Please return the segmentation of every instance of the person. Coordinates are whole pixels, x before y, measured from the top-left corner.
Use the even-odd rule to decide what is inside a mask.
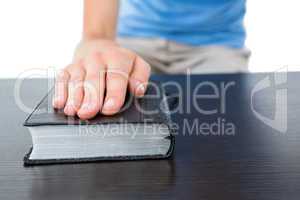
[[[82,39],[75,51],[72,63],[63,70],[57,77],[53,102],[53,106],[58,109],[64,109],[64,113],[69,116],[77,115],[82,119],[89,119],[100,113],[107,115],[112,115],[118,112],[124,103],[127,90],[139,97],[144,96],[151,70],[157,73],[230,73],[247,71],[249,52],[244,46],[245,38],[245,32],[243,21],[246,9],[245,0],[127,0],[120,1],[116,0],[84,0],[84,21]]]

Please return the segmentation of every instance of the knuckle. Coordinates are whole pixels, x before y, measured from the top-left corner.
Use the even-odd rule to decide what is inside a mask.
[[[91,82],[96,84],[100,84],[100,82],[103,82],[105,78],[105,71],[99,70],[101,71],[90,71],[92,70],[88,71],[87,70],[86,75],[84,81],[85,82]]]
[[[57,77],[57,80],[60,81],[64,81],[68,79],[70,75],[69,74],[67,70],[65,69],[64,69],[60,72],[59,73]]]
[[[107,71],[108,77],[108,81],[113,82],[126,81],[127,81],[129,77],[128,73],[121,70],[109,70]],[[120,88],[120,85],[119,86]]]
[[[124,48],[115,48],[111,49],[103,54],[103,56],[106,60],[109,59],[115,59],[122,60],[133,61],[135,57],[135,54],[129,50],[128,50]]]
[[[103,53],[102,56],[105,61],[106,61],[111,58],[116,58],[120,57],[120,53],[114,48],[115,49],[110,49]]]
[[[119,51],[126,56],[131,59],[134,59],[136,56],[136,54],[132,51],[128,49],[121,47],[120,46]]]
[[[85,65],[87,65],[92,62],[92,63],[101,64],[102,64],[102,57],[100,53],[98,52],[94,52],[90,53],[87,57],[85,57],[84,61]]]
[[[86,81],[94,81],[100,79],[100,75],[94,72],[91,72],[87,73],[85,80]]]
[[[91,75],[93,76],[86,77],[83,84],[84,84],[84,87],[87,88],[92,87],[96,89],[96,90],[100,88],[101,88],[101,83],[104,82],[100,80],[100,78],[95,75]]]
[[[110,72],[112,71],[123,72],[128,75],[131,71],[135,60],[135,54],[131,52],[128,50],[120,48],[115,48],[103,54],[103,59],[107,66],[107,71]]]
[[[82,81],[83,79],[85,74],[85,70],[83,68],[79,67],[75,67],[70,71],[71,77],[71,81]]]
[[[144,72],[150,73],[151,72],[151,68],[150,64],[143,59],[144,58],[138,57],[137,58],[137,67],[141,67],[142,68]]]
[[[114,64],[109,65],[107,69],[106,68],[106,73],[110,75],[110,74],[114,74],[122,76],[127,77],[131,70],[131,65],[127,64],[126,65],[124,61],[122,62],[121,62]]]

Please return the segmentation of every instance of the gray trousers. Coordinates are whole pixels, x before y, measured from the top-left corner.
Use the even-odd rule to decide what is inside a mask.
[[[177,74],[180,73],[229,73],[248,72],[248,62],[250,55],[250,51],[246,49],[237,49],[221,46],[205,46],[197,47],[180,44],[174,42],[161,39],[131,38],[118,38],[118,44],[135,52],[148,62],[152,68],[152,72],[157,73]]]

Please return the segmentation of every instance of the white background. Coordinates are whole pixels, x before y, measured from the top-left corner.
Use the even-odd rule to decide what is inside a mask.
[[[1,0],[0,5],[0,65],[1,69],[0,73],[0,77],[15,77],[23,71],[32,68],[45,68],[51,66],[61,68],[70,62],[74,48],[79,40],[81,35],[82,15],[82,0]],[[300,52],[300,28],[299,24],[300,14],[300,2],[296,0],[248,0],[246,20],[245,22],[248,34],[247,45],[252,51],[252,55],[250,63],[250,70],[254,72],[267,71],[273,71],[284,66],[289,66],[289,70],[300,70],[300,57],[298,56]]]

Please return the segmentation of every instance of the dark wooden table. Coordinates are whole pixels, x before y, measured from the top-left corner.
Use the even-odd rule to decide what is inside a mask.
[[[191,89],[184,89],[183,106],[190,106],[191,112],[185,108],[183,113],[178,112],[173,115],[174,120],[179,126],[179,133],[176,137],[176,148],[173,160],[125,162],[117,162],[65,165],[42,166],[25,168],[22,161],[24,155],[31,145],[31,139],[28,130],[21,125],[27,114],[16,105],[14,94],[15,80],[0,80],[0,89],[1,110],[0,115],[0,200],[55,199],[102,199],[106,200],[115,199],[148,199],[262,199],[300,199],[300,73],[288,73],[287,81],[277,87],[274,83],[274,74],[196,75],[189,78],[182,76],[156,76],[152,78],[163,82],[174,80],[184,87],[191,85]],[[21,89],[21,99],[27,107],[33,107],[45,93],[47,86],[47,80],[26,80]],[[229,88],[226,94],[225,113],[220,111],[220,98],[213,99],[200,97],[197,101],[200,108],[204,110],[212,110],[217,109],[218,113],[210,115],[206,115],[196,110],[194,105],[188,97],[192,97],[192,93],[202,81],[202,87],[198,90],[198,94],[211,94],[217,90],[221,93],[222,81],[225,85],[231,82],[235,84]],[[278,127],[271,127],[256,117],[251,108],[251,91],[260,86],[268,85],[269,79],[272,86],[253,94],[253,107],[259,115],[271,118],[276,115],[275,100],[279,101],[279,107],[285,108],[284,97],[287,88],[287,115],[282,114],[276,123]],[[217,129],[210,131],[204,127],[213,126],[218,120],[225,121],[225,127],[231,122],[234,126],[234,134],[215,134]],[[199,125],[204,123],[202,132],[191,127],[194,122]],[[176,91],[176,87],[170,85],[165,89],[172,94]],[[284,131],[284,120],[287,120],[287,132]],[[277,93],[281,99],[275,98]],[[259,84],[262,79],[267,80]]]

